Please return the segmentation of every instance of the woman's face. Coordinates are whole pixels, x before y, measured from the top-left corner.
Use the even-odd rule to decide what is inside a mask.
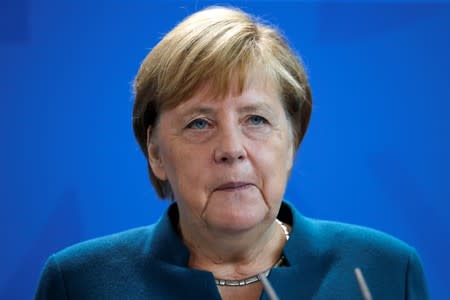
[[[279,210],[293,158],[293,141],[289,123],[279,96],[276,91],[268,86],[252,84],[239,95],[230,93],[222,99],[211,99],[203,89],[175,108],[162,113],[148,148],[150,164],[155,175],[160,179],[169,181],[179,210],[181,226],[202,226],[214,230],[231,233],[245,231],[265,222],[272,222]]]

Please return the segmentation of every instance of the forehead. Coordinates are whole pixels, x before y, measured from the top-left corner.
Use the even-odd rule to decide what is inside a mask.
[[[221,94],[213,90],[210,85],[203,86],[191,97],[185,100],[175,107],[174,110],[179,111],[198,111],[200,112],[209,113],[219,107],[229,108],[234,107],[242,111],[249,111],[260,108],[271,109],[275,105],[281,104],[281,100],[277,91],[272,85],[262,83],[261,82],[256,81],[244,86],[243,90],[239,90],[236,86],[231,86],[229,90],[225,93]]]
[[[190,97],[186,97],[180,100],[173,108],[182,108],[193,105],[195,103],[219,103],[225,101],[243,102],[252,103],[264,102],[268,100],[281,100],[278,83],[269,71],[259,68],[254,68],[244,74],[238,74],[241,72],[234,72],[225,80],[219,76],[201,84],[200,83]]]

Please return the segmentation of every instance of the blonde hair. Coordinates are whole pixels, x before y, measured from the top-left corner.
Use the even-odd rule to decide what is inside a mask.
[[[135,136],[143,152],[148,160],[147,145],[148,140],[147,129],[156,127],[161,112],[175,107],[192,96],[206,83],[216,96],[225,96],[233,85],[237,84],[238,92],[242,93],[252,72],[262,73],[275,83],[291,125],[295,147],[298,148],[304,136],[310,119],[312,104],[311,92],[305,71],[300,60],[289,47],[286,41],[276,29],[257,21],[249,15],[235,8],[211,7],[193,14],[185,19],[164,37],[148,54],[141,65],[134,82],[135,100],[133,114],[133,125]],[[156,191],[161,198],[172,198],[172,193],[169,182],[159,180],[148,165],[151,179]]]

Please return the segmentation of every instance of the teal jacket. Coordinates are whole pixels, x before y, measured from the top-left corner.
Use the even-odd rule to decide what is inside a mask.
[[[213,273],[187,268],[189,253],[176,231],[178,216],[176,205],[174,203],[157,223],[147,227],[139,228],[77,244],[53,255],[49,258],[42,273],[35,299],[221,299],[212,274]],[[428,299],[423,271],[416,251],[404,243],[383,233],[362,227],[333,222],[316,220],[304,217],[289,204],[283,202],[278,218],[292,226],[291,236],[283,251],[288,264],[273,270],[268,277],[280,299],[362,299],[361,293],[354,275],[354,268],[359,267],[363,273],[374,300],[403,299]],[[260,299],[268,299],[264,292]]]

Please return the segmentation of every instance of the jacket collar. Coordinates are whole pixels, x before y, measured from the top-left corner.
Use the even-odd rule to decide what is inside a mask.
[[[178,212],[176,203],[172,203],[165,213],[155,225],[153,236],[151,239],[149,250],[152,256],[173,265],[182,266],[187,266],[189,259],[189,252],[177,230],[178,222]]]
[[[306,265],[318,263],[319,257],[321,261],[323,260],[322,243],[319,239],[320,235],[313,221],[299,213],[289,202],[283,200],[278,216],[281,221],[290,225],[292,229],[289,240],[286,244],[283,252],[290,266],[294,266],[299,264]],[[154,233],[150,243],[150,251],[155,257],[168,263],[180,266],[187,266],[189,258],[189,252],[177,231],[178,221],[178,213],[176,203],[172,203],[159,221],[155,224]]]
[[[288,262],[287,266],[274,269],[268,278],[281,298],[288,298],[293,295],[297,295],[301,298],[310,299],[320,289],[323,279],[332,267],[336,259],[336,253],[328,250],[327,245],[331,242],[324,240],[316,221],[303,216],[289,203],[284,201],[281,206],[278,218],[292,227],[290,238],[283,250],[283,254]],[[190,277],[201,274],[212,280],[212,274],[208,272],[186,269],[189,259],[189,252],[177,231],[178,217],[177,207],[175,203],[170,205],[167,211],[155,225],[154,232],[149,244],[149,251],[153,257],[172,265],[185,268]],[[210,281],[211,285],[214,286],[214,281]],[[263,299],[267,297],[264,294]]]

